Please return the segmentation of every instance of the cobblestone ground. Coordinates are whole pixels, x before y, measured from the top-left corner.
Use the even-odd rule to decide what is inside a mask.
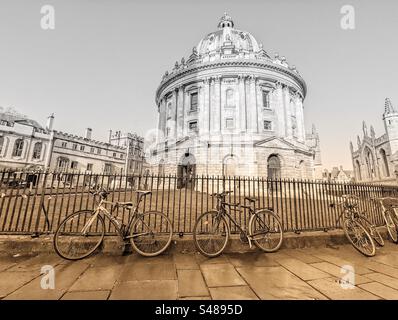
[[[384,248],[379,248],[375,257],[367,258],[358,253],[350,245],[328,248],[287,249],[271,254],[257,252],[226,254],[214,259],[208,259],[198,254],[188,253],[177,253],[151,258],[144,258],[134,254],[126,256],[112,256],[100,254],[82,261],[74,262],[65,261],[54,254],[15,257],[4,255],[0,256],[0,299],[7,299],[236,299],[398,299],[398,246],[387,242]],[[53,266],[55,271],[55,289],[41,289],[43,275],[39,274],[44,265]],[[355,285],[350,288],[341,283],[341,267],[346,265],[353,266],[355,273]]]

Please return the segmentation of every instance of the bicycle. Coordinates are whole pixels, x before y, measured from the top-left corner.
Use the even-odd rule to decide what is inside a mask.
[[[378,200],[380,204],[382,209],[382,214],[387,230],[388,234],[393,243],[398,243],[398,226],[397,221],[398,219],[396,213],[390,211],[398,207],[397,205],[392,205],[388,206],[389,208],[385,205],[385,201],[387,201],[391,200],[397,202],[397,199],[390,197],[376,197],[371,199],[377,202]]]
[[[343,210],[337,219],[336,224],[341,218],[344,215],[342,226],[346,236],[352,245],[360,252],[366,256],[374,256],[376,252],[375,240],[380,246],[384,246],[384,241],[377,229],[365,216],[364,214],[359,213],[358,209],[357,209],[359,197],[352,195],[342,195],[343,200],[337,205],[343,205]]]
[[[258,199],[254,197],[245,197],[244,199],[249,202],[249,205],[234,204],[226,202],[226,196],[233,191],[225,191],[220,193],[215,193],[210,196],[217,198],[217,203],[216,210],[212,210],[204,213],[197,219],[193,231],[193,237],[195,245],[199,252],[205,256],[210,258],[218,256],[224,251],[228,242],[230,235],[230,228],[228,223],[226,217],[237,227],[240,232],[240,240],[249,244],[252,249],[252,241],[259,248],[266,252],[274,252],[278,250],[282,244],[283,238],[283,231],[281,223],[276,214],[269,209],[262,208],[255,211],[253,206]],[[250,217],[249,219],[248,230],[244,230],[232,216],[227,208],[236,207],[239,212],[242,212],[240,208],[245,208],[249,210]]]
[[[54,236],[54,248],[57,254],[63,258],[69,260],[79,260],[89,256],[97,250],[103,241],[105,234],[105,217],[108,218],[125,244],[129,240],[134,250],[143,256],[150,257],[158,255],[165,251],[171,243],[172,235],[172,225],[168,217],[161,212],[153,211],[143,213],[138,210],[140,203],[144,197],[151,194],[151,191],[137,191],[137,203],[134,208],[132,202],[112,202],[106,200],[110,192],[103,190],[97,191],[89,191],[94,197],[99,196],[100,200],[98,204],[94,210],[84,210],[78,211],[65,218],[60,224],[57,229]],[[132,212],[127,225],[120,221],[112,214],[119,208],[123,208]],[[105,208],[106,204],[111,205],[110,212]]]

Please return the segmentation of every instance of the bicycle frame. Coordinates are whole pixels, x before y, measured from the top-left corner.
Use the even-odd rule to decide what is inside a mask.
[[[244,230],[238,222],[234,219],[230,213],[231,207],[238,207],[237,211],[242,212],[241,208],[245,208],[249,210],[250,219],[249,218],[249,223],[250,225],[250,220],[252,216],[255,214],[255,210],[250,206],[243,205],[237,204],[233,204],[226,202],[222,199],[218,199],[219,203],[217,206],[217,210],[220,216],[227,216],[230,221],[236,226],[241,234],[244,234],[247,239],[248,239],[249,247],[252,248],[252,241],[253,235],[249,234],[246,230]],[[229,209],[226,208],[228,205]]]
[[[143,214],[138,212],[138,208],[141,198],[140,198],[136,206],[132,208],[133,212],[131,217],[129,220],[127,225],[120,223],[117,219],[113,214],[114,210],[118,208],[120,204],[109,201],[104,200],[106,199],[101,199],[96,209],[94,214],[85,225],[82,230],[82,234],[86,234],[87,231],[100,213],[107,217],[115,227],[118,233],[123,240],[126,240],[131,238],[140,236],[146,234],[146,232],[140,233],[133,235],[128,235],[127,233],[130,229],[132,225],[135,220],[140,218]],[[111,212],[104,205],[108,204],[112,206]],[[148,227],[144,220],[141,221]]]

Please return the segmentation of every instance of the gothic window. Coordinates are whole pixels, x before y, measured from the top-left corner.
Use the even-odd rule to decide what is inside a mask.
[[[191,92],[190,99],[190,111],[197,111],[198,107],[198,93],[196,92],[192,93]]]
[[[234,93],[233,89],[230,89],[226,90],[226,106],[229,107],[234,107],[235,105]]]
[[[85,150],[85,146],[83,145],[80,146],[80,151],[84,151]]]
[[[383,172],[385,177],[389,177],[390,175],[388,161],[386,153],[384,149],[380,149],[380,153],[382,160],[383,168]]]
[[[306,171],[305,164],[304,160],[301,160],[299,164],[299,171],[300,177],[301,179],[305,179],[306,177]]]
[[[272,130],[272,122],[268,120],[264,120],[263,126],[264,130],[268,131]]]
[[[77,150],[78,145],[77,144],[73,144],[72,147],[73,150]]]
[[[13,153],[12,155],[15,157],[20,157],[22,156],[23,146],[24,148],[24,143],[23,139],[17,139],[15,142]]]
[[[268,159],[267,164],[267,168],[268,178],[273,179],[277,179],[281,177],[281,165],[279,157],[276,155],[271,155]]]
[[[226,118],[226,125],[225,123],[226,129],[234,129],[235,125],[234,120],[233,118]]]
[[[264,90],[262,91],[263,107],[263,108],[268,109],[270,108],[269,103],[269,92]]]
[[[67,146],[67,142],[62,142],[61,145],[62,148],[66,148]]]
[[[93,164],[92,163],[88,163],[87,166],[87,171],[92,171],[93,167]]]
[[[373,156],[369,148],[368,147],[365,151],[365,161],[367,170],[368,178],[371,179],[374,177],[374,161]]]
[[[42,143],[40,142],[36,142],[38,143],[35,143],[33,150],[33,159],[40,159],[41,157],[42,147]]]

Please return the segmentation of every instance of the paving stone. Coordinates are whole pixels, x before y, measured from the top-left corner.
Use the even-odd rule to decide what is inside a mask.
[[[277,259],[278,262],[285,268],[300,278],[306,281],[316,279],[328,277],[330,276],[326,273],[305,263],[300,260],[292,258],[283,258],[281,259]]]
[[[111,300],[177,300],[177,280],[156,280],[154,281],[133,281],[118,283],[113,290],[109,298]]]
[[[353,248],[351,249],[355,250],[351,253],[350,258],[351,259],[347,259],[339,257],[340,255],[340,250],[334,250],[334,255],[327,253],[323,253],[321,249],[318,253],[314,249],[315,253],[313,255],[325,261],[329,262],[338,266],[341,267],[344,265],[349,265],[353,267],[354,267],[356,274],[362,275],[368,273],[372,272],[372,271],[365,267],[364,267],[362,263],[358,263],[355,259],[351,258],[356,256],[357,255],[362,255]]]
[[[298,249],[286,249],[282,252],[305,263],[311,264],[312,263],[322,262],[322,260],[314,256],[302,251]]]
[[[106,290],[104,291],[81,291],[69,292],[65,293],[61,299],[62,300],[107,300],[109,296],[110,292],[110,291]]]
[[[272,256],[272,254],[258,253],[254,253],[248,252],[250,253],[230,253],[226,255],[228,258],[229,262],[233,264],[235,267],[250,266],[277,266],[279,265]]]
[[[142,264],[141,262],[137,264],[133,263],[132,264],[128,264],[124,267],[120,277],[120,282],[129,281],[152,280],[176,280],[176,271],[174,263],[166,263],[162,264],[156,263],[153,264],[149,263]]]
[[[378,282],[395,289],[398,289],[398,279],[397,279],[381,273],[369,273],[371,274],[367,274],[366,277],[374,281]]]
[[[202,264],[201,269],[207,285],[209,287],[227,286],[231,286],[246,285],[246,284],[231,264]]]
[[[338,279],[341,279],[343,275],[344,276],[345,272],[342,273],[342,268],[328,262],[322,262],[318,263],[314,263],[310,265],[314,267],[328,273],[328,274],[332,275]],[[364,276],[357,274],[355,274],[355,278],[353,283],[351,284],[356,285],[364,283],[371,282],[373,281],[365,276]]]
[[[238,271],[245,280],[260,299],[304,299],[302,300],[326,299],[324,296],[315,290],[305,282],[284,268],[280,266],[278,267],[247,267],[237,268]]]
[[[258,300],[258,298],[252,290],[247,286],[235,286],[233,287],[220,287],[210,288],[211,297],[215,300]]]
[[[368,261],[366,264],[366,267],[374,271],[388,275],[397,279],[398,279],[398,269],[387,265],[372,261]]]
[[[360,285],[359,286],[359,287],[368,291],[384,299],[391,300],[398,300],[398,291],[390,287],[389,287],[377,282],[370,282],[372,283],[368,283]]]
[[[209,296],[204,296],[202,297],[186,297],[178,298],[178,300],[211,300],[213,299]]]
[[[207,296],[209,293],[200,270],[177,270],[178,280],[178,291],[179,297],[196,296]]]
[[[199,269],[199,266],[196,259],[195,254],[174,254],[173,256],[176,269]]]
[[[80,291],[103,290],[111,290],[118,279],[119,279],[122,268],[122,266],[110,266],[106,267],[93,267],[86,270],[72,286],[68,291]]]
[[[49,254],[41,254],[25,260],[24,260],[11,268],[7,270],[10,271],[35,271],[40,272],[41,268],[45,265],[49,265],[53,267],[54,267],[59,264],[66,261],[58,256],[58,255],[53,254],[47,255]]]
[[[88,267],[88,265],[84,263],[80,262],[76,262],[72,263],[66,264],[61,264],[54,268],[55,284],[55,289],[44,289],[41,287],[42,275],[32,281],[21,287],[17,290],[4,299],[20,300],[18,299],[45,300],[58,300],[77,279]]]
[[[0,256],[0,272],[4,271],[11,268],[12,267],[25,260],[32,258],[32,256],[22,256],[14,257],[10,255]]]
[[[375,300],[380,298],[360,288],[355,286],[351,289],[352,288],[343,288],[340,283],[335,280],[337,279],[331,278],[324,279],[320,279],[309,281],[308,283],[317,290],[319,291],[330,299],[337,300]]]
[[[376,256],[372,258],[372,261],[377,262],[388,265],[393,267],[398,268],[398,254],[392,253],[390,251],[390,253],[382,255],[377,254]]]
[[[129,256],[109,255],[103,254],[99,254],[84,260],[84,262],[94,267],[103,267],[111,265],[123,265],[129,262],[130,258]]]
[[[40,275],[38,271],[37,272],[31,271],[19,272],[5,271],[0,273],[0,298],[3,298],[32,280]]]
[[[208,258],[200,254],[196,254],[195,256],[199,265],[206,264],[224,264],[229,262],[228,259],[226,255],[221,255],[217,257],[213,258]]]

